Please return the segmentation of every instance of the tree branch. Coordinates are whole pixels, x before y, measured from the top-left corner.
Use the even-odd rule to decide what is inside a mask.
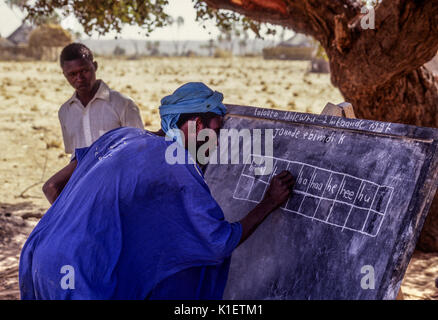
[[[256,21],[277,24],[312,36],[317,39],[324,45],[328,45],[333,38],[334,34],[334,20],[336,15],[344,15],[347,19],[351,19],[357,15],[360,11],[360,0],[273,0],[269,1],[255,0],[204,0],[211,8],[231,10],[242,14]]]
[[[282,25],[312,36],[320,42],[326,50],[331,61],[331,67],[334,72],[332,79],[333,83],[340,87],[348,81],[357,89],[369,88],[371,83],[376,87],[417,69],[432,58],[438,50],[438,0],[385,0],[376,8],[375,17],[375,29],[363,30],[360,24],[361,18],[365,15],[360,11],[364,4],[359,0],[274,0],[270,1],[252,0],[203,0],[211,7],[236,11],[260,22],[268,22]],[[345,72],[345,67],[349,65],[359,65],[370,66],[365,72],[359,69]]]

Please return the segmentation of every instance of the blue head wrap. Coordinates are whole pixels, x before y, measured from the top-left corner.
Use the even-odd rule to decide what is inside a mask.
[[[164,97],[161,101],[161,106],[159,107],[161,120],[161,129],[170,137],[182,144],[181,137],[177,125],[176,125],[181,114],[186,113],[203,113],[212,112],[222,116],[226,114],[226,108],[222,102],[223,100],[223,94],[212,90],[202,83],[198,82],[190,82],[180,87],[171,95]]]

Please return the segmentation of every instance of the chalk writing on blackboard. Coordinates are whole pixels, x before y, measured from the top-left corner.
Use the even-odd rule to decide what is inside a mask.
[[[233,195],[233,199],[248,201],[256,203],[260,202],[264,195],[272,177],[284,170],[289,170],[296,179],[293,195],[281,209],[301,216],[346,230],[354,231],[367,236],[374,237],[378,234],[384,220],[387,209],[392,197],[393,188],[380,185],[371,181],[347,174],[326,169],[301,162],[293,161],[273,157],[274,167],[270,175],[256,175],[254,170],[264,162],[260,155],[251,155],[242,171]]]

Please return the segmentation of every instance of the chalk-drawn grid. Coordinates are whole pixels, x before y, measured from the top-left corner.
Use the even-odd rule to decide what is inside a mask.
[[[296,179],[293,195],[281,209],[315,220],[344,229],[354,231],[374,238],[380,231],[393,191],[392,187],[382,186],[370,181],[342,173],[314,166],[304,163],[277,158],[273,158],[273,169],[270,175],[255,176],[254,169],[263,167],[264,165],[259,165],[261,157],[251,155],[244,167],[233,195],[234,199],[243,200],[257,203],[261,201],[273,176],[284,170],[290,170]]]

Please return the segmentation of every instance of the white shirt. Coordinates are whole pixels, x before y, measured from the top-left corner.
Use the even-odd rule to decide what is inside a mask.
[[[106,132],[119,127],[135,127],[144,129],[140,114],[139,109],[131,99],[116,91],[110,89],[101,79],[98,90],[92,100],[84,107],[77,97],[76,93],[66,102],[61,107],[58,114],[61,125],[65,149],[66,153],[74,153],[75,149],[89,146]]]

